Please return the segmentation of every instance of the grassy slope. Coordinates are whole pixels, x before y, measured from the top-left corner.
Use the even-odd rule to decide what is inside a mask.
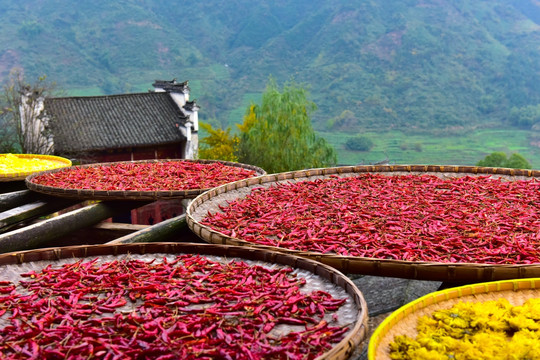
[[[333,145],[338,152],[340,164],[348,165],[357,164],[372,164],[388,158],[390,163],[398,164],[474,165],[481,159],[491,152],[498,151],[503,151],[507,153],[518,152],[527,158],[535,169],[540,169],[540,148],[528,145],[528,131],[523,130],[493,129],[482,129],[459,135],[436,136],[421,134],[416,135],[406,134],[399,131],[364,133],[375,142],[374,148],[368,152],[359,152],[349,151],[344,148],[344,144],[351,135],[350,133],[327,133],[323,135],[329,143]]]
[[[455,134],[441,134],[437,135],[421,133],[415,134],[407,133],[397,130],[389,131],[346,132],[338,131],[318,131],[319,135],[325,138],[338,151],[338,163],[342,165],[371,164],[387,159],[394,164],[429,164],[452,165],[474,165],[485,156],[495,151],[503,151],[507,153],[519,152],[532,164],[534,169],[540,169],[540,148],[529,145],[529,139],[530,131],[511,128],[499,128],[497,129],[483,129]],[[260,93],[246,93],[242,99],[242,105],[230,111],[227,122],[221,124],[224,128],[230,127],[232,132],[236,131],[235,123],[241,123],[247,107],[251,102],[260,102]],[[376,145],[368,152],[359,152],[346,150],[344,145],[348,138],[359,135],[364,135],[370,137]],[[103,95],[99,88],[93,88],[74,89],[69,92],[69,96],[86,96]],[[192,94],[197,94],[201,91],[200,81],[189,81]],[[211,121],[214,127],[220,125],[216,120],[205,118],[204,109],[200,112],[202,121]],[[133,86],[138,91],[145,91],[152,85],[143,83]]]

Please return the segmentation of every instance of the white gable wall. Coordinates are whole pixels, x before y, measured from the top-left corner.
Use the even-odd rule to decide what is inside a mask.
[[[155,85],[155,92],[167,92],[171,97],[183,114],[189,117],[189,121],[184,124],[178,124],[178,129],[186,138],[186,146],[184,150],[185,158],[188,159],[194,159],[198,152],[198,107],[194,107],[193,111],[183,108],[189,100],[189,89],[186,85],[181,91],[178,87],[177,89],[166,90],[161,87],[156,87]]]

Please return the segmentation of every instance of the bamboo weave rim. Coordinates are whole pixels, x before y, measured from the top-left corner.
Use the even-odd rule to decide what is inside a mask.
[[[105,244],[99,245],[89,245],[48,248],[0,254],[0,266],[38,261],[57,261],[61,259],[96,257],[108,255],[138,254],[142,255],[158,253],[175,254],[184,253],[217,256],[227,258],[238,258],[277,264],[308,271],[343,289],[352,299],[358,310],[355,323],[343,340],[338,343],[331,349],[317,358],[317,360],[329,359],[334,360],[348,359],[355,350],[362,348],[367,337],[368,319],[367,304],[361,292],[351,280],[343,274],[331,267],[321,263],[304,258],[281,253],[271,252],[261,249],[256,249],[244,247],[198,243],[156,242],[150,243],[125,244],[109,245]]]
[[[266,174],[264,170],[258,167],[251,165],[219,160],[211,160],[201,159],[197,160],[187,159],[153,159],[151,160],[125,161],[104,163],[99,163],[75,166],[67,168],[57,169],[37,173],[26,177],[26,186],[31,190],[45,194],[59,197],[83,200],[125,200],[148,201],[166,199],[191,199],[208,190],[208,188],[200,189],[178,190],[148,191],[113,191],[82,189],[72,189],[41,185],[32,182],[34,177],[47,173],[53,173],[61,171],[66,171],[75,168],[84,168],[106,166],[112,166],[116,164],[127,163],[153,163],[175,161],[189,162],[205,164],[220,163],[227,166],[242,168],[255,171],[257,177]]]
[[[19,158],[45,160],[52,161],[58,164],[54,169],[69,167],[72,165],[72,162],[68,159],[62,157],[50,155],[30,154],[10,154]],[[7,173],[0,173],[0,182],[18,181],[23,180],[29,175],[39,172],[34,170],[35,171],[26,171]],[[1,155],[7,155],[5,154],[0,154]]]
[[[401,307],[385,319],[377,328],[369,340],[368,355],[368,360],[381,360],[390,359],[388,347],[396,335],[406,335],[413,338],[417,335],[416,325],[419,318],[432,313],[437,310],[450,308],[458,302],[483,302],[505,298],[514,306],[522,305],[528,298],[540,297],[540,277],[531,279],[509,280],[475,284],[452,288],[428,294]]]
[[[484,176],[491,175],[511,180],[532,178],[540,178],[540,170],[478,167],[474,166],[407,165],[371,165],[369,166],[351,166],[313,169],[273,174],[238,181],[217,187],[197,197],[191,202],[186,211],[186,220],[191,230],[202,239],[211,243],[244,246],[282,252],[312,259],[329,265],[345,273],[437,281],[460,282],[473,282],[503,280],[521,278],[540,277],[540,263],[527,265],[505,264],[501,265],[473,263],[450,263],[411,261],[371,258],[365,258],[296,250],[256,244],[237,238],[230,237],[201,224],[194,215],[201,206],[229,192],[266,185],[278,182],[299,181],[332,176],[353,176],[360,173],[383,173],[389,175],[406,173],[411,174],[432,174],[444,177],[473,176]]]

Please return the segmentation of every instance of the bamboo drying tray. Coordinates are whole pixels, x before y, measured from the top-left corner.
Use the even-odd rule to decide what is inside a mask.
[[[257,244],[226,235],[200,223],[209,211],[217,211],[219,206],[225,205],[230,201],[245,197],[253,188],[270,185],[280,182],[290,182],[326,178],[331,176],[350,177],[362,173],[381,173],[386,175],[423,174],[432,174],[440,177],[485,176],[502,177],[509,181],[521,179],[540,178],[540,170],[533,170],[464,166],[414,165],[375,165],[373,166],[350,166],[304,170],[274,174],[234,182],[213,189],[195,198],[187,208],[186,217],[188,225],[193,232],[204,240],[211,243],[247,246],[298,255],[325,263],[343,272],[347,273],[426,280],[458,282],[475,282],[534,277],[540,277],[540,264],[520,265],[501,265],[470,263],[448,263],[383,259],[348,256],[316,252],[310,252]]]
[[[337,360],[349,358],[352,353],[362,348],[367,336],[367,327],[368,315],[366,302],[361,292],[351,280],[333,268],[323,264],[304,258],[281,253],[272,252],[262,249],[256,249],[244,247],[198,243],[178,243],[157,242],[149,243],[106,245],[73,246],[41,249],[0,254],[0,267],[8,265],[21,265],[20,274],[32,270],[37,271],[49,264],[53,265],[58,262],[73,259],[73,263],[82,257],[90,260],[106,256],[130,256],[134,255],[149,256],[148,260],[166,255],[193,254],[223,258],[224,260],[235,258],[289,267],[307,272],[317,276],[332,285],[345,291],[353,303],[353,307],[357,313],[352,314],[356,320],[342,341],[336,344],[333,348],[317,358],[318,360],[327,359]],[[14,280],[4,273],[2,280]]]
[[[37,161],[37,162],[47,160],[55,163],[55,165],[48,168],[47,170],[51,169],[70,167],[72,164],[70,160],[62,157],[50,155],[28,154],[10,154],[11,155],[21,159],[29,159]],[[33,170],[35,171],[20,171],[8,173],[0,173],[0,182],[20,181],[23,180],[30,175],[35,173],[39,171]],[[5,156],[9,154],[6,154],[0,154],[1,156]]]
[[[170,199],[191,199],[210,189],[207,188],[180,190],[144,191],[110,191],[86,189],[72,189],[41,185],[33,182],[33,178],[45,173],[54,173],[62,171],[67,171],[73,168],[84,168],[106,166],[123,163],[152,163],[174,161],[190,162],[204,164],[220,163],[227,166],[241,168],[255,171],[257,177],[266,174],[264,170],[258,167],[246,164],[217,160],[167,159],[157,159],[153,160],[143,160],[127,162],[98,163],[78,166],[73,166],[69,168],[46,171],[26,177],[26,185],[31,190],[53,196],[83,200],[124,200],[147,201]]]
[[[514,306],[521,306],[527,299],[540,297],[540,278],[529,279],[509,280],[475,284],[452,288],[428,294],[405,305],[394,312],[379,325],[369,340],[368,355],[369,360],[390,360],[388,347],[396,335],[405,335],[414,338],[417,334],[416,325],[419,318],[438,310],[450,308],[460,301],[467,302],[482,302],[506,298]]]

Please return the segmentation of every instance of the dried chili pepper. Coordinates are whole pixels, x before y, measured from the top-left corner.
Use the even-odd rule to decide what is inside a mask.
[[[128,259],[107,262],[79,261],[56,268],[48,266],[40,272],[28,272],[14,289],[13,283],[1,282],[0,286],[11,290],[0,296],[0,308],[6,312],[0,319],[0,350],[4,359],[63,358],[131,359],[138,358],[156,359],[179,358],[188,359],[221,357],[235,359],[274,359],[293,358],[312,359],[325,352],[342,339],[348,328],[327,321],[346,300],[336,298],[324,291],[302,291],[307,279],[295,274],[291,268],[269,268],[240,261],[219,262],[195,255],[181,255],[170,261],[147,261]],[[284,331],[284,323],[291,327]]]
[[[157,191],[203,189],[212,188],[222,184],[258,175],[255,171],[240,167],[226,165],[219,162],[205,163],[186,161],[163,161],[161,162],[120,162],[88,167],[74,167],[53,173],[47,173],[34,177],[31,181],[36,184],[69,189],[87,189],[105,191]]]
[[[296,250],[362,257],[419,261],[509,264],[518,263],[522,264],[537,263],[540,258],[540,183],[537,179],[509,181],[485,176],[468,176],[444,179],[433,175],[384,175],[374,173],[341,178],[335,177],[286,183],[277,183],[267,188],[256,187],[246,196],[219,207],[219,211],[210,212],[199,222],[226,235],[259,244]]]

